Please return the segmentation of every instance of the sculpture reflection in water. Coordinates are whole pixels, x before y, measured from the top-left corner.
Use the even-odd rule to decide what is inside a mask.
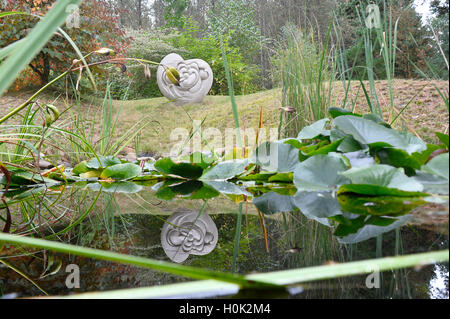
[[[179,263],[183,262],[191,255],[206,255],[213,251],[217,244],[218,238],[218,231],[216,226],[210,216],[204,212],[200,214],[194,211],[188,211],[186,212],[176,212],[170,216],[164,225],[161,234],[161,244],[167,256],[173,261]]]

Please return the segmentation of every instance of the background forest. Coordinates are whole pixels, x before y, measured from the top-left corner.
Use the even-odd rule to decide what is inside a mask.
[[[216,79],[210,94],[227,94],[228,90],[220,46],[220,35],[222,35],[225,49],[228,56],[236,94],[247,94],[280,86],[282,79],[281,62],[292,39],[310,53],[326,49],[329,69],[335,79],[343,77],[343,64],[340,71],[335,62],[346,61],[345,68],[353,71],[344,75],[355,80],[365,77],[366,58],[363,46],[365,26],[361,19],[361,6],[365,4],[358,0],[320,0],[316,1],[300,0],[140,0],[84,0],[80,15],[81,28],[65,29],[72,38],[87,52],[93,47],[108,46],[123,56],[158,61],[171,52],[179,53],[185,58],[200,58],[211,64]],[[394,0],[380,4],[381,15],[389,14],[391,23],[399,22],[396,26],[396,43],[395,78],[423,78],[448,79],[448,0],[429,0],[430,14],[423,19],[415,9],[426,1]],[[38,86],[46,83],[71,64],[77,55],[63,37],[54,37],[18,80],[12,90],[17,90],[29,86]],[[127,68],[94,69],[105,82],[109,80],[112,96],[117,99],[137,99],[161,96],[156,84],[154,71],[150,81],[146,79],[140,66]],[[5,18],[0,21],[0,48],[25,36],[35,22],[28,17],[18,18]],[[48,0],[27,0],[15,1],[7,0],[2,2],[7,10],[26,10],[43,15],[54,1]],[[386,71],[380,45],[375,43],[373,64],[375,79],[386,79]],[[327,47],[323,48],[331,21],[333,23]],[[89,90],[89,81],[83,79],[81,86]],[[75,82],[78,75],[72,74]],[[60,84],[59,89],[63,89],[65,84]]]

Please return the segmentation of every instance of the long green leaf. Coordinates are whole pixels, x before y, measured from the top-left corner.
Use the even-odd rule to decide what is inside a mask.
[[[195,279],[213,279],[238,285],[245,288],[265,288],[280,289],[284,287],[275,285],[263,281],[253,280],[248,280],[240,275],[225,273],[214,271],[157,260],[112,252],[62,243],[29,237],[22,237],[4,233],[0,233],[0,241],[8,244],[32,247],[42,249],[46,249],[58,252],[93,258],[142,267],[166,272]]]
[[[276,284],[285,285],[290,285],[307,282],[337,278],[348,276],[372,273],[374,270],[383,271],[419,266],[423,266],[440,262],[445,262],[449,260],[449,250],[440,251],[374,259],[360,261],[290,270],[248,275],[245,278],[252,280],[262,280]],[[78,298],[82,299],[93,298],[112,298],[116,299],[123,298],[164,298],[173,297],[186,298],[187,296],[202,297],[210,297],[228,294],[232,294],[237,293],[239,286],[214,280],[202,280],[198,281],[151,287],[146,287],[131,289],[117,290],[105,292],[95,292],[79,294],[68,296],[65,298]]]

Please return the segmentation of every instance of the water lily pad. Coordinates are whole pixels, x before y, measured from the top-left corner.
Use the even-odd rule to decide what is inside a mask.
[[[343,214],[342,213],[340,206],[338,202],[331,192],[312,192],[305,191],[299,192],[293,197],[293,202],[307,218],[313,219],[324,225],[330,226],[329,219],[327,218],[334,216]]]
[[[267,182],[271,182],[275,183],[277,182],[288,183],[293,182],[293,173],[291,172],[287,173],[279,173],[272,176],[271,175]]]
[[[349,161],[350,164],[352,168],[370,166],[375,164],[375,161],[373,157],[362,151],[357,151],[355,152],[350,152],[343,154]]]
[[[426,165],[422,166],[422,171],[431,174],[439,176],[445,178],[448,182],[449,178],[449,153],[445,153],[437,156],[430,160]]]
[[[416,137],[409,134],[404,134],[400,133],[376,123],[371,120],[366,119],[353,116],[340,116],[334,120],[335,125],[341,130],[346,133],[352,135],[354,139],[363,144],[369,144],[379,142],[385,143],[388,146],[399,148],[404,150],[410,154],[422,151],[426,149],[426,144]]]
[[[293,172],[294,168],[299,162],[299,150],[291,145],[290,144],[286,144],[282,141],[275,142],[267,142],[260,145],[255,151],[250,158],[250,162],[258,164],[261,168],[263,170],[270,172],[285,173],[289,172]]]
[[[437,132],[435,133],[436,135],[439,139],[446,147],[448,150],[449,148],[449,135],[447,134],[445,134]]]
[[[227,180],[237,176],[245,172],[246,168],[248,165],[248,159],[242,159],[240,160],[231,160],[217,163],[216,165],[206,170],[200,178],[200,179],[205,181],[210,180]]]
[[[169,175],[174,175],[182,177],[188,179],[198,179],[203,173],[203,169],[199,165],[185,162],[177,163],[173,162],[171,158],[164,158],[157,161],[154,165],[155,169],[164,174]]]
[[[88,171],[93,170],[87,166],[87,161],[85,160],[76,165],[72,170],[72,174],[75,175],[80,175],[80,174],[88,172]]]
[[[142,190],[142,186],[136,184],[132,182],[123,181],[120,181],[112,183],[100,182],[94,183],[90,183],[87,187],[94,191],[100,191],[100,190],[107,193],[125,193],[130,194],[139,192]]]
[[[336,118],[340,116],[349,115],[360,117],[362,117],[362,115],[360,114],[354,113],[349,110],[337,107],[331,107],[327,109],[329,110],[328,111],[332,117],[332,118]]]
[[[120,159],[116,157],[110,156],[100,156],[99,159],[95,158],[95,157],[89,160],[86,164],[87,168],[93,169],[106,168],[106,167],[122,163]]]
[[[253,204],[264,214],[273,214],[281,212],[290,212],[294,211],[298,209],[296,205],[292,201],[292,196],[287,196],[278,194],[274,192],[270,192],[258,197],[254,197],[252,200]]]
[[[428,203],[421,197],[386,196],[367,196],[344,193],[340,193],[337,197],[342,210],[354,214],[365,215],[388,216],[399,216],[407,214],[417,207]]]
[[[318,155],[310,158],[298,164],[294,171],[294,183],[299,191],[326,191],[331,190],[342,184],[348,183],[348,179],[338,173],[345,171],[347,168],[342,159],[342,158],[329,154],[327,155]]]
[[[367,224],[363,222],[359,228],[354,229],[350,231],[341,228],[340,232],[336,233],[335,234],[339,243],[344,244],[351,244],[361,242],[371,238],[377,237],[379,235],[391,231],[404,225],[408,223],[412,219],[412,215],[406,215],[396,218],[394,222],[386,226],[382,226]],[[363,218],[366,216],[362,216],[359,218]]]
[[[265,182],[269,181],[269,178],[275,175],[278,175],[275,173],[264,173],[265,172],[261,173],[253,174],[243,176],[239,176],[238,179],[244,181],[254,181]]]
[[[136,177],[140,175],[142,171],[139,165],[134,164],[130,163],[127,163],[123,164],[119,164],[113,165],[108,167],[103,170],[100,176],[103,179],[126,180]]]
[[[204,181],[204,183],[210,186],[219,192],[226,195],[239,195],[252,196],[252,194],[244,189],[244,188],[240,186],[230,182],[224,181]]]
[[[423,191],[428,193],[444,195],[449,195],[449,183],[448,179],[439,176],[418,171],[414,178],[416,180],[424,186]]]
[[[310,125],[303,128],[299,133],[297,137],[298,140],[310,139],[314,139],[320,136],[321,135],[325,136],[329,136],[330,135],[330,131],[325,129],[325,128],[327,124],[330,120],[327,118],[317,121]]]
[[[349,179],[354,184],[369,184],[388,187],[389,188],[395,188],[406,191],[419,192],[423,190],[423,185],[413,178],[407,176],[404,172],[403,168],[397,168],[386,165],[378,164],[373,166],[352,168],[344,172],[338,173],[341,175]]]

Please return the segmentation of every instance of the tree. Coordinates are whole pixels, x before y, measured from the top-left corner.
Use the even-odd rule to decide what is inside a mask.
[[[101,47],[109,47],[115,50],[116,54],[124,54],[126,49],[127,41],[124,37],[124,32],[119,28],[118,23],[119,16],[117,12],[113,10],[106,0],[84,0],[80,8],[80,26],[62,26],[62,28],[72,39],[84,54],[88,53]],[[51,70],[58,72],[66,70],[77,56],[73,48],[65,38],[57,32],[36,57],[29,65],[33,75],[37,75],[41,83],[44,84],[48,82],[51,75]],[[0,47],[4,47],[12,43],[25,37],[38,21],[36,17],[21,15],[23,16],[8,16],[0,19]],[[10,11],[25,11],[36,15],[43,16],[52,6],[55,0],[26,0],[20,1],[6,0],[5,5],[5,10]],[[30,70],[26,70],[25,75],[30,74]],[[29,80],[34,81],[32,75]]]
[[[432,0],[430,7],[431,11],[434,15],[431,19],[430,24],[432,28],[433,37],[435,41],[432,42],[433,51],[431,62],[434,67],[436,73],[440,78],[449,79],[449,73],[448,65],[449,57],[449,0],[444,1]]]

